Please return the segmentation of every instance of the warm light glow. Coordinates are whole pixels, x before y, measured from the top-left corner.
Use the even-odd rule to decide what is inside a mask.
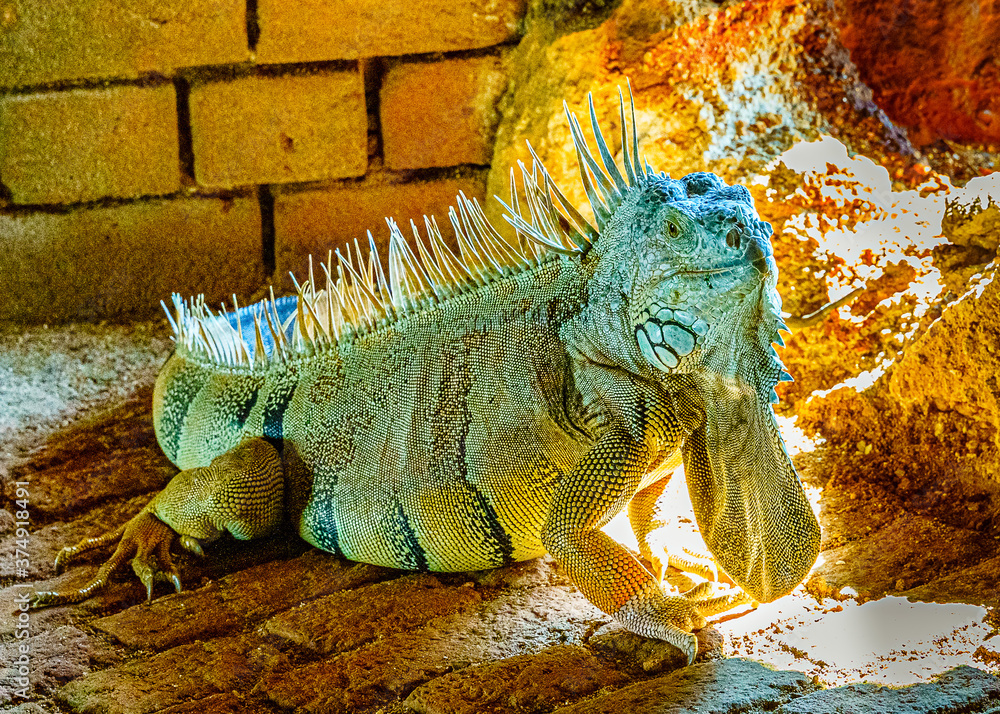
[[[992,629],[984,623],[985,607],[955,603],[911,603],[905,598],[892,596],[862,604],[851,601],[839,603],[829,598],[821,603],[798,591],[793,595],[763,606],[756,611],[716,626],[727,638],[726,654],[730,656],[749,656],[780,669],[793,669],[817,676],[825,685],[834,686],[860,681],[900,686],[925,681],[956,666],[965,665],[996,671],[999,667],[973,659],[973,653],[985,642]]]
[[[824,204],[822,219],[816,213],[804,212],[790,219],[785,228],[818,241],[819,252],[835,255],[844,261],[855,277],[849,282],[840,282],[831,274],[826,275],[829,300],[835,301],[862,284],[880,277],[887,264],[906,263],[916,270],[918,277],[908,290],[925,306],[938,297],[943,289],[937,269],[931,264],[930,249],[946,241],[940,233],[946,199],[965,202],[992,192],[1000,196],[1000,181],[972,182],[964,189],[954,188],[947,176],[931,174],[925,183],[912,190],[894,191],[887,170],[864,156],[849,157],[845,146],[831,136],[816,141],[799,143],[772,162],[771,169],[780,163],[803,175],[804,187],[798,190]],[[860,323],[864,316],[852,316],[848,308],[842,308],[840,316]],[[867,250],[875,258],[874,265],[862,258]]]

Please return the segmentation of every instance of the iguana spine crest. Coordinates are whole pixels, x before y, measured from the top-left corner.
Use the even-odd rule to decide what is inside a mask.
[[[478,201],[460,193],[448,213],[460,252],[457,256],[446,244],[434,217],[424,216],[426,240],[412,220],[414,252],[394,219],[386,218],[390,233],[387,280],[370,230],[367,262],[356,238],[353,255],[349,243],[345,254],[334,250],[321,265],[326,279],[319,290],[310,255],[309,278],[301,284],[292,276],[297,294],[291,298],[276,299],[272,290],[270,299],[241,309],[234,294],[232,311],[214,312],[202,295],[186,300],[176,293],[172,297],[174,314],[163,304],[177,342],[191,358],[210,364],[238,369],[265,370],[271,362],[309,353],[354,334],[362,334],[384,327],[404,317],[560,255],[577,257],[586,253],[628,191],[641,185],[655,172],[639,155],[633,96],[629,85],[631,122],[626,120],[624,96],[619,88],[621,140],[625,176],[618,168],[599,127],[592,95],[588,95],[591,125],[596,139],[600,163],[590,150],[579,123],[564,101],[583,184],[597,224],[596,229],[563,194],[529,143],[531,171],[519,160],[528,219],[523,216],[513,170],[511,169],[511,204],[496,198],[506,210],[503,218],[514,228],[518,245],[512,245],[487,219]],[[631,149],[626,125],[632,127]]]

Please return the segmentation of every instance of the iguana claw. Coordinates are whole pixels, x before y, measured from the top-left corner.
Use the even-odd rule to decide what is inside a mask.
[[[55,605],[75,603],[86,599],[107,587],[109,576],[130,560],[134,571],[146,588],[147,600],[151,600],[155,581],[160,580],[172,583],[178,593],[182,588],[180,578],[173,565],[170,548],[176,534],[171,528],[152,514],[148,507],[116,530],[95,538],[86,539],[74,546],[65,548],[57,555],[55,564],[57,572],[84,552],[118,541],[116,549],[110,558],[102,565],[93,579],[82,588],[68,591],[37,591],[30,605],[34,609]],[[197,552],[201,548],[194,538],[195,544],[193,548],[191,542],[182,544],[188,549]]]
[[[198,539],[187,535],[181,535],[179,538],[179,544],[186,550],[200,557],[204,557],[204,552],[202,548],[201,543]]]

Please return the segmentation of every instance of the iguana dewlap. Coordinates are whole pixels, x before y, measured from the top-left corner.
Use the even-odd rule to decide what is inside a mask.
[[[517,239],[509,244],[464,195],[451,215],[462,254],[451,253],[432,219],[411,249],[392,222],[388,281],[375,254],[347,251],[320,284],[311,275],[294,296],[216,314],[199,301],[174,300],[177,347],[156,381],[153,410],[159,445],[181,471],[141,513],[118,531],[62,552],[61,562],[97,545],[120,539],[118,550],[88,586],[72,593],[39,593],[38,604],[83,599],[105,584],[108,574],[129,559],[151,593],[155,578],[180,583],[168,553],[174,537],[192,551],[226,531],[243,540],[270,532],[287,517],[314,546],[350,559],[398,568],[441,571],[479,570],[551,553],[590,601],[636,633],[673,642],[693,661],[698,646],[691,633],[707,615],[751,598],[767,602],[790,591],[807,573],[818,553],[820,530],[778,433],[770,403],[775,383],[785,376],[772,346],[781,324],[769,225],[759,220],[748,191],[704,172],[672,180],[640,161],[633,120],[630,145],[621,111],[622,174],[597,127],[591,103],[599,160],[588,149],[574,117],[570,121],[596,228],[561,195],[540,163],[524,175],[524,195],[507,206]],[[713,598],[704,586],[680,595],[660,580],[667,561],[653,507],[681,459],[700,530],[717,564],[745,591]],[[599,530],[626,507],[648,567]]]

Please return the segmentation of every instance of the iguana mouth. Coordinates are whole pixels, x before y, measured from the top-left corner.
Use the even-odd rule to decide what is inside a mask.
[[[755,239],[751,236],[740,259],[730,264],[712,268],[685,270],[680,274],[691,275],[718,274],[743,267],[749,264],[762,276],[766,276],[775,270],[770,245]]]
[[[717,274],[737,269],[743,266],[743,263],[735,263],[730,265],[714,268],[698,270],[688,270],[680,271],[680,275],[694,275]]]

